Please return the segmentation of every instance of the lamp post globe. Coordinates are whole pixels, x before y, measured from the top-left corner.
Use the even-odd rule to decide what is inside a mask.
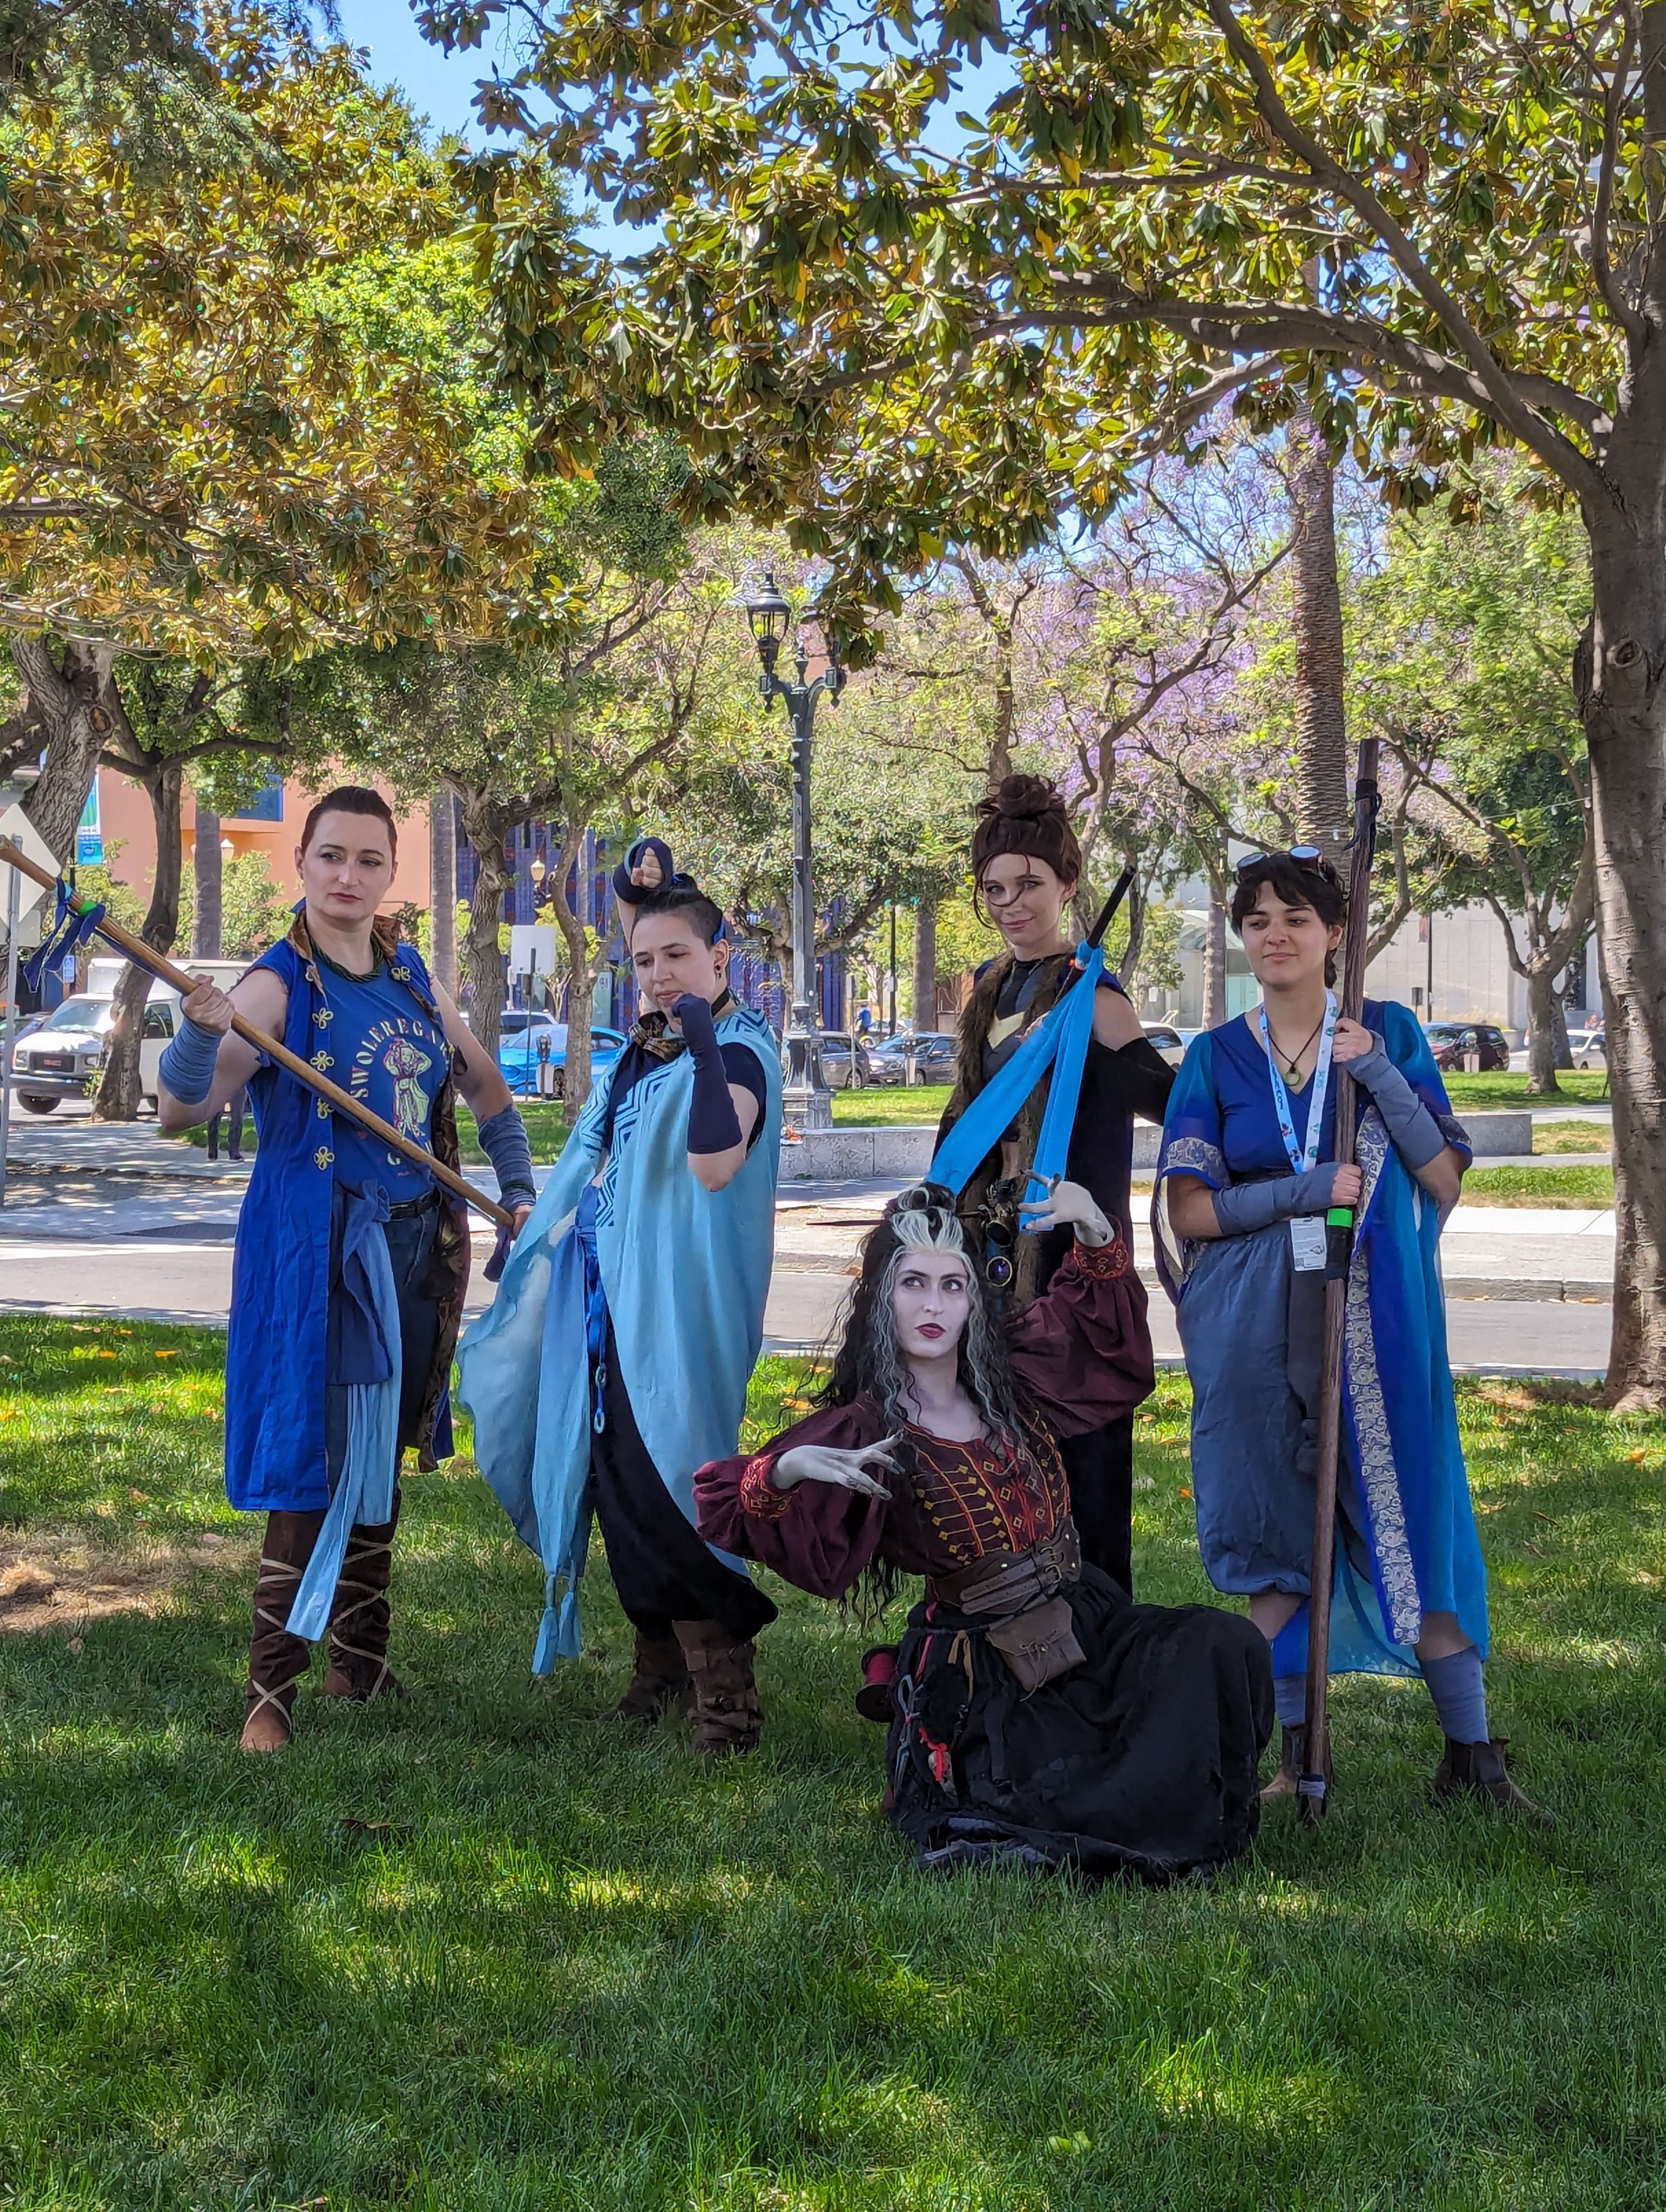
[[[793,880],[792,907],[793,970],[783,1109],[787,1122],[801,1130],[831,1127],[831,1097],[822,1062],[815,938],[810,773],[817,703],[824,695],[836,698],[846,680],[836,635],[828,637],[826,665],[812,681],[809,677],[809,656],[800,641],[793,656],[794,678],[786,680],[776,672],[781,649],[794,623],[794,610],[776,585],[772,566],[766,566],[758,586],[741,601],[760,656],[759,690],[767,712],[777,696],[784,701],[792,733]]]

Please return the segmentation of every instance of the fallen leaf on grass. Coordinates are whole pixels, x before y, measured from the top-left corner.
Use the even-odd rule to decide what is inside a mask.
[[[343,1829],[350,1832],[392,1835],[407,1837],[414,1832],[414,1824],[384,1820],[365,1820],[354,1816],[344,1816],[340,1824]]]
[[[84,1650],[84,1643],[82,1638],[76,1637],[68,1640],[67,1650],[73,1654],[81,1654]]]
[[[118,1356],[115,1352],[108,1349],[100,1349],[94,1355],[101,1359],[115,1359]]]
[[[1184,1486],[1179,1487],[1178,1495],[1183,1500],[1191,1501],[1194,1494],[1190,1487]]]
[[[154,1356],[159,1359],[170,1358],[178,1356],[177,1351],[173,1349],[157,1349]],[[115,1357],[114,1353],[102,1356]]]

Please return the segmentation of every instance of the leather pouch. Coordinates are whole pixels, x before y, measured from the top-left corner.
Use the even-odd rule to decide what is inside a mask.
[[[1086,1656],[1075,1636],[1071,1610],[1065,1598],[1055,1595],[988,1630],[988,1642],[999,1653],[1025,1693],[1039,1689],[1085,1662]]]

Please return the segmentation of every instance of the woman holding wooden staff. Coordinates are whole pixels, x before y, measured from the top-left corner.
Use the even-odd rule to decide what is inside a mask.
[[[350,786],[329,793],[308,814],[296,858],[305,894],[289,935],[259,958],[228,995],[204,980],[183,1000],[184,1025],[160,1063],[159,1101],[163,1127],[179,1129],[208,1119],[246,1084],[260,1146],[238,1226],[227,1355],[227,1488],[233,1505],[268,1515],[256,1591],[243,1749],[271,1752],[290,1741],[294,1698],[312,1640],[328,1637],[324,1695],[359,1702],[400,1691],[387,1665],[392,1547],[399,1510],[398,1463],[410,1445],[425,1469],[452,1452],[448,1379],[468,1272],[469,1241],[462,1206],[421,1162],[423,1154],[456,1170],[455,1090],[468,1102],[517,1228],[536,1198],[526,1137],[502,1076],[410,946],[377,911],[393,882],[397,837],[390,809],[374,791]],[[348,1093],[333,1105],[230,1027],[236,1012]],[[380,1118],[380,1137],[342,1109],[350,1102]]]
[[[1165,1121],[1155,1212],[1158,1266],[1177,1311],[1193,1390],[1192,1479],[1203,1561],[1217,1589],[1249,1597],[1250,1617],[1270,1643],[1283,1758],[1265,1796],[1293,1795],[1304,1768],[1308,1603],[1311,1583],[1327,1209],[1351,1206],[1357,1228],[1347,1285],[1330,1671],[1423,1674],[1446,1739],[1436,1794],[1474,1798],[1549,1823],[1511,1778],[1487,1721],[1482,1667],[1488,1640],[1486,1584],[1456,1424],[1437,1255],[1440,1220],[1456,1199],[1471,1154],[1418,1024],[1403,1006],[1365,1000],[1358,1022],[1342,1018],[1334,988],[1348,902],[1335,870],[1312,848],[1258,855],[1241,864],[1230,914],[1262,1003],[1195,1040],[1177,1080]],[[1346,1065],[1360,1091],[1356,1166],[1337,1165],[1333,1072]]]

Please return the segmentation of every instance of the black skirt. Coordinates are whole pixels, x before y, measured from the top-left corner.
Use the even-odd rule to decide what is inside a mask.
[[[932,1870],[1002,1858],[1076,1870],[1093,1879],[1125,1872],[1154,1882],[1213,1872],[1248,1850],[1259,1826],[1258,1765],[1274,1719],[1268,1643],[1245,1618],[1215,1608],[1137,1606],[1091,1564],[1078,1582],[1062,1586],[1085,1661],[1041,1689],[1025,1694],[976,1618],[942,1604],[917,1606],[899,1651],[896,1718],[890,1731],[888,1811],[894,1824],[918,1845],[918,1864]]]

